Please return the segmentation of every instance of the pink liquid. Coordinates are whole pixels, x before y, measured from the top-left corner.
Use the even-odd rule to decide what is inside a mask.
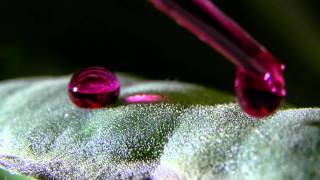
[[[162,96],[157,94],[145,93],[141,93],[137,94],[131,95],[125,98],[125,99],[128,104],[143,103],[156,103],[163,102],[167,99],[166,98]]]
[[[84,108],[101,108],[110,105],[114,104],[117,100],[119,95],[120,87],[120,83],[115,74],[114,74],[109,70],[103,67],[90,67],[84,69],[73,75],[69,84],[68,89],[70,98],[73,103],[79,107]]]
[[[190,31],[213,48],[222,54],[237,66],[237,75],[235,85],[238,100],[243,110],[250,115],[257,117],[264,117],[273,113],[279,106],[286,94],[285,85],[283,74],[284,67],[272,54],[256,41],[237,24],[214,5],[212,1],[208,0],[150,0],[159,10],[176,20],[176,22]]]

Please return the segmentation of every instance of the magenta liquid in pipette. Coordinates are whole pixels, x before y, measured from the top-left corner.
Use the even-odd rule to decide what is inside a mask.
[[[272,54],[256,41],[236,23],[215,6],[211,0],[150,0],[157,8],[177,21],[181,25],[193,33],[210,46],[218,51],[237,66],[237,74],[235,82],[235,88],[239,103],[242,108],[246,113],[255,117],[265,117],[271,114],[278,108],[286,94],[284,78],[283,73],[285,66],[279,62]]]

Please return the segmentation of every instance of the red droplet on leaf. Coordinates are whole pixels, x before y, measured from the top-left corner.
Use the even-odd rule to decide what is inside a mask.
[[[72,102],[79,107],[86,108],[99,108],[107,106],[112,104],[116,102],[118,98],[120,90],[120,83],[115,74],[105,68],[101,67],[90,67],[84,69],[73,75],[68,87],[69,92],[69,96]]]

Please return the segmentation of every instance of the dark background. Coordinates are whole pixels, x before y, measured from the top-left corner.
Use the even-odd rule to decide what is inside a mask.
[[[105,66],[115,71],[126,72],[144,76],[151,79],[172,79],[196,83],[233,93],[235,69],[231,63],[167,17],[159,12],[145,0],[64,1],[58,0],[50,1],[0,0],[0,80],[19,77],[45,75],[61,75],[73,73],[83,67],[95,65]],[[240,1],[230,0],[218,1],[214,1],[219,7],[251,33],[254,37],[268,48],[283,62],[288,66],[286,74],[288,91],[287,102],[300,106],[319,106],[320,94],[320,22],[319,2],[310,0],[244,0]]]

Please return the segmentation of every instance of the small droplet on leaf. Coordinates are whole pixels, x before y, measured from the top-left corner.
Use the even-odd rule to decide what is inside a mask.
[[[72,102],[79,107],[84,108],[101,108],[113,104],[117,101],[119,95],[120,89],[120,83],[115,74],[114,74],[109,70],[103,67],[90,67],[84,69],[73,75],[68,87],[69,92],[69,96]]]

